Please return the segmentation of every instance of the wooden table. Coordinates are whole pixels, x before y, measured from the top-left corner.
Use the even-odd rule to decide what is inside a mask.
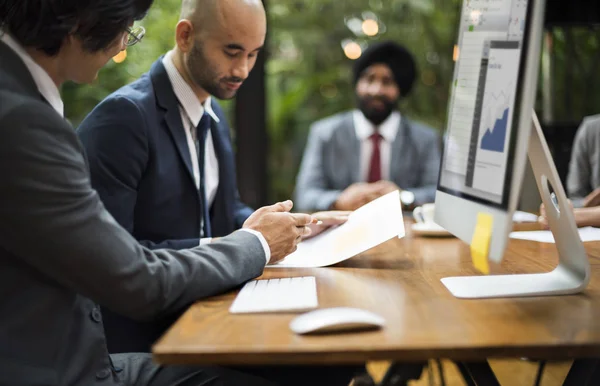
[[[561,359],[581,357],[600,357],[600,242],[586,243],[592,267],[592,280],[586,291],[580,295],[528,298],[470,300],[455,299],[443,286],[439,279],[449,276],[478,274],[471,264],[468,245],[455,238],[436,239],[412,237],[407,226],[407,237],[390,241],[332,268],[308,269],[267,269],[261,278],[286,277],[312,275],[317,277],[319,307],[349,306],[367,309],[384,316],[387,326],[378,331],[317,336],[297,336],[287,327],[296,314],[230,315],[228,309],[235,296],[234,292],[195,303],[154,347],[155,360],[164,364],[310,364],[363,363],[369,360],[419,361],[434,358],[445,358],[465,361],[496,357],[523,357],[543,359]],[[494,273],[533,273],[550,271],[556,264],[557,256],[553,245],[511,239],[501,268],[496,267]]]

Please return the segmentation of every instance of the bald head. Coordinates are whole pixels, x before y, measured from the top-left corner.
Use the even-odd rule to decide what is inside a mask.
[[[266,33],[266,14],[261,0],[183,0],[181,18],[176,27],[176,35],[175,64],[191,86],[195,88],[196,93],[201,101],[212,95],[220,99],[229,99],[233,97],[256,63],[257,55],[264,45]]]
[[[195,27],[200,34],[209,32],[216,27],[228,28],[230,23],[235,22],[236,16],[245,15],[248,17],[256,17],[258,22],[266,23],[266,17],[264,7],[261,0],[183,0],[180,19],[184,19],[189,20],[194,23]]]

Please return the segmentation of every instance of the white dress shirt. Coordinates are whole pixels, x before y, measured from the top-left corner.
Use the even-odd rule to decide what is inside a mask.
[[[353,114],[353,118],[356,135],[360,143],[360,174],[361,181],[366,182],[368,177],[373,149],[373,144],[370,136],[375,133],[375,127],[364,115],[361,111],[355,110]],[[392,145],[396,137],[401,120],[400,112],[394,111],[385,121],[380,124],[378,132],[382,137],[380,144],[381,168],[381,175],[383,180],[390,180],[391,156]]]
[[[64,104],[62,100],[57,86],[45,70],[34,61],[31,57],[19,43],[6,33],[0,33],[0,40],[12,49],[23,61],[28,69],[40,93],[46,100],[57,112],[59,115],[64,117]]]
[[[198,154],[192,135],[192,130],[196,130],[205,110],[212,119],[219,123],[219,119],[212,109],[210,96],[202,105],[198,99],[192,89],[183,78],[173,63],[173,52],[169,51],[163,58],[163,62],[174,92],[179,102],[179,108],[183,125],[185,130],[189,151],[191,156],[194,178],[197,190],[200,186],[200,178]],[[206,136],[204,162],[205,192],[209,207],[213,204],[219,184],[219,166],[213,142],[212,132],[210,130]]]
[[[208,97],[204,104],[200,102],[190,86],[181,75],[175,66],[173,60],[173,51],[169,51],[164,57],[162,62],[165,68],[174,92],[179,104],[179,108],[184,129],[191,158],[194,177],[196,188],[199,189],[200,185],[200,178],[198,154],[192,133],[196,128],[200,121],[205,111],[214,120],[219,124],[220,120],[213,110],[211,104],[211,97]],[[205,193],[209,207],[214,203],[219,183],[219,165],[214,146],[212,133],[210,130],[206,136],[204,161]],[[270,248],[264,236],[259,232],[248,229],[240,229],[256,235],[259,239],[264,250],[267,263],[270,259]],[[212,238],[201,238],[200,245],[210,242]]]

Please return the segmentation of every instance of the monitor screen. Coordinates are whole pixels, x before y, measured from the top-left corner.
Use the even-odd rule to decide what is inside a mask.
[[[438,189],[450,194],[506,209],[510,190],[511,156],[515,146],[513,127],[517,127],[515,107],[519,102],[517,92],[526,26],[525,20],[529,0],[464,0],[463,5],[458,44],[456,51],[457,61],[454,72],[445,139],[445,146]]]

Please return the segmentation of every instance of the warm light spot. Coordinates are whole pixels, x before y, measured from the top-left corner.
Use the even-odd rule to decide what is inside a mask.
[[[460,52],[458,45],[454,45],[453,55],[453,59],[455,62],[458,61]]]
[[[350,59],[354,60],[359,58],[362,54],[362,50],[360,46],[360,45],[355,42],[348,42],[344,47],[344,52],[346,56]]]
[[[127,57],[127,52],[125,49],[118,54],[113,57],[113,61],[118,64],[124,62]]]
[[[363,21],[362,26],[362,30],[366,36],[374,36],[378,34],[379,30],[379,26],[377,21],[372,19],[367,19]]]

